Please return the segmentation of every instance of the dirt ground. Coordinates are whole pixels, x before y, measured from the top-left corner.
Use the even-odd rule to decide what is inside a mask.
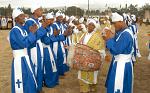
[[[146,32],[150,31],[150,24],[149,26],[141,25],[143,26],[139,26],[139,32],[140,32],[138,37],[139,39],[139,45],[142,56],[141,58],[138,58],[138,60],[134,67],[134,93],[150,93],[150,61],[147,60],[148,52],[148,46],[147,48],[146,43],[150,38],[150,37],[145,36],[146,34]],[[7,30],[0,30],[0,93],[11,93],[11,86],[10,88],[11,81],[10,83],[11,75],[11,67],[12,53],[8,42],[6,38],[8,34],[9,31]],[[60,84],[54,88],[48,88],[44,87],[43,90],[44,88],[45,93],[79,93],[79,86],[77,78],[77,72],[74,70],[70,70],[66,75],[64,79],[60,79]],[[97,93],[106,93],[106,90],[104,86],[108,69],[109,67],[110,62],[105,62],[102,67],[100,71],[99,76],[98,78],[99,82],[97,87],[98,91]]]

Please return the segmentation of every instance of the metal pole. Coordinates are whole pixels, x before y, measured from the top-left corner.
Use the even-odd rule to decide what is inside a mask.
[[[88,18],[89,16],[89,0],[88,1]]]

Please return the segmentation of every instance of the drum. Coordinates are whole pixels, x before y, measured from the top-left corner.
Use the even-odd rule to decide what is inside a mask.
[[[74,51],[72,51],[73,56],[71,60],[71,66],[73,69],[87,71],[94,71],[99,70],[102,62],[101,63],[101,58],[100,53],[96,50],[95,50],[90,47],[86,45],[80,44],[76,44],[74,47]]]

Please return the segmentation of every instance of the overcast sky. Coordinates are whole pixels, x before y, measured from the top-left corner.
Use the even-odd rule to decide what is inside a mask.
[[[0,0],[0,7],[4,6],[8,6],[9,2],[10,3],[12,7],[22,7],[22,6],[26,7],[30,7],[34,4],[37,3],[35,4],[39,4],[43,7],[49,7],[47,8],[55,7],[59,7],[72,6],[72,5],[81,7],[82,8],[87,9],[88,0]],[[131,4],[136,4],[140,7],[144,5],[145,3],[149,3],[150,5],[150,0],[89,0],[90,4],[90,9],[95,9],[95,8],[99,9],[102,8],[106,8],[106,3],[108,8],[108,6],[113,7],[119,7],[121,3],[122,7],[125,7],[126,2],[128,5]]]

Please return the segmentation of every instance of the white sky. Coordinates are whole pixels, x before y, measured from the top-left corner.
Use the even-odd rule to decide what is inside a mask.
[[[55,7],[60,7],[71,6],[73,5],[78,6],[82,8],[87,9],[88,0],[0,0],[0,7],[4,6],[8,6],[9,2],[10,3],[12,7],[22,7],[22,6],[26,7],[30,7],[34,4],[36,3],[41,5],[43,7],[50,7],[48,8]],[[124,7],[127,2],[128,6],[130,4],[138,4],[139,7],[144,5],[145,3],[149,3],[150,5],[150,0],[89,0],[90,2],[90,9],[95,9],[95,8],[99,9],[101,8],[105,8],[106,4],[108,5],[106,6],[115,7],[119,7],[121,3],[122,7]]]

